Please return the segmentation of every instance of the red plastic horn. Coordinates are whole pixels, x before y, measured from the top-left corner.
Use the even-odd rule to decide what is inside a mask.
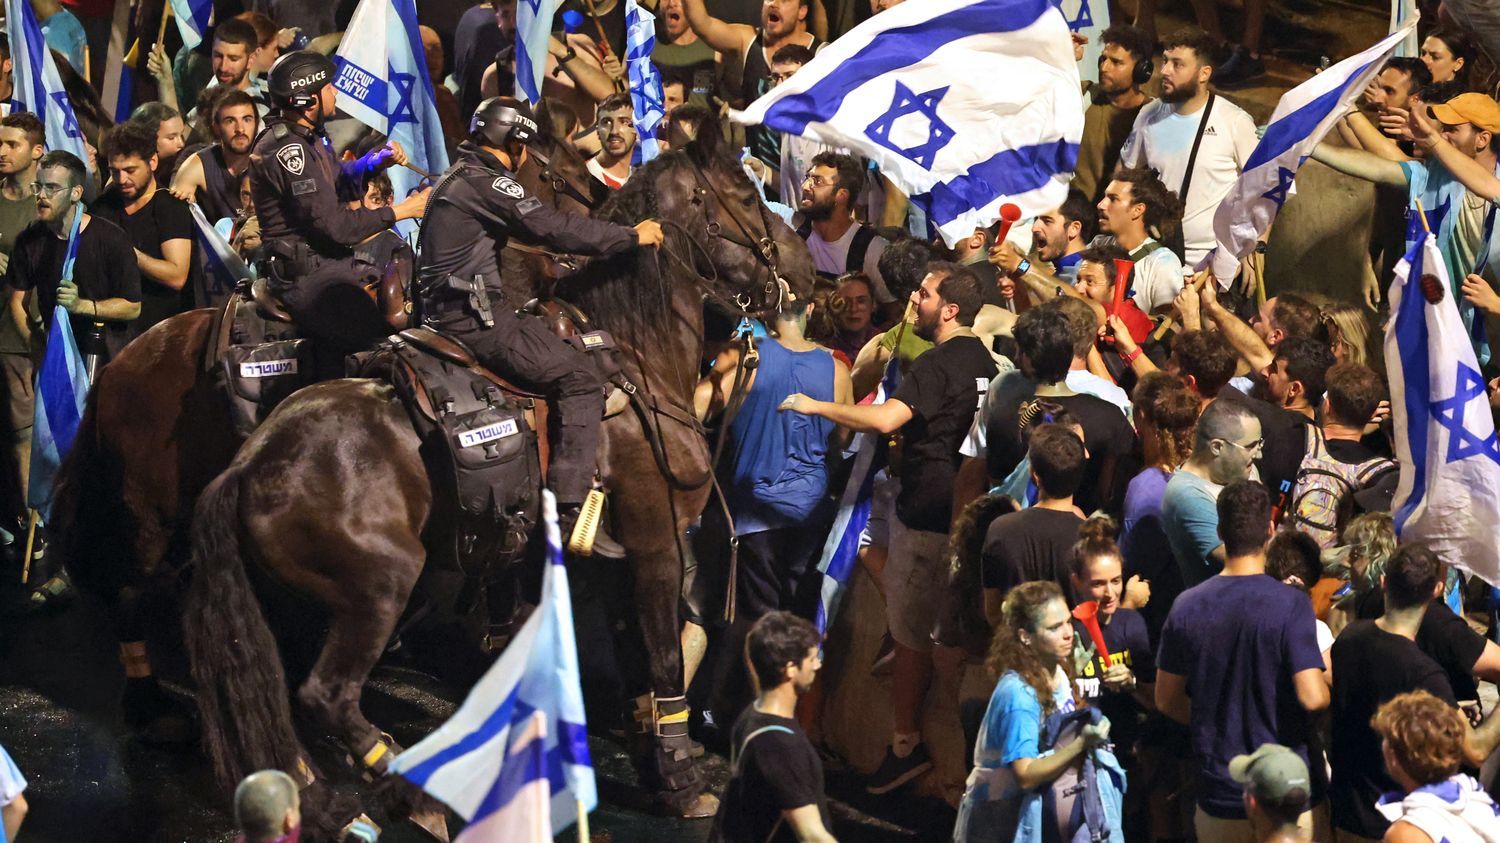
[[[996,240],[996,244],[1004,242],[1012,225],[1021,218],[1021,209],[1013,203],[1005,203],[1000,208],[1000,225]]]
[[[1081,603],[1072,610],[1072,616],[1083,623],[1095,647],[1097,654],[1103,658],[1106,667],[1112,666],[1112,658],[1105,643],[1097,618],[1098,608],[1098,601],[1087,601]]]
[[[1130,275],[1133,268],[1134,262],[1126,259],[1118,259],[1114,260],[1115,268],[1114,307],[1113,313],[1118,313],[1125,300]]]

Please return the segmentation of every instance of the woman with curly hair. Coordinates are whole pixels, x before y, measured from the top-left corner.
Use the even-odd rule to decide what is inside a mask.
[[[1370,723],[1382,740],[1382,753],[1387,771],[1402,789],[1402,793],[1383,796],[1376,807],[1392,823],[1382,839],[1387,843],[1430,843],[1467,841],[1500,842],[1500,810],[1478,782],[1460,769],[1465,766],[1479,767],[1484,757],[1469,744],[1470,727],[1460,711],[1427,692],[1420,690],[1398,695],[1380,707]]]
[[[1107,719],[1084,726],[1075,739],[1049,748],[1044,746],[1043,728],[1050,714],[1072,712],[1077,706],[1071,666],[1074,637],[1071,614],[1057,583],[1042,581],[1021,584],[1007,593],[988,658],[989,668],[1000,677],[982,723],[975,751],[975,761],[959,811],[954,840],[958,842],[1003,840],[1024,843],[1043,840],[1043,793],[1054,781],[1077,768],[1086,754],[1108,741],[1109,727]],[[1123,840],[1116,822],[1111,840]]]

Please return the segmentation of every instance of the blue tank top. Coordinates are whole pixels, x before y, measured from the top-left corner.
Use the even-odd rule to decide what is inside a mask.
[[[735,521],[735,533],[742,535],[804,522],[824,496],[828,482],[827,445],[835,424],[820,417],[777,410],[787,396],[799,392],[817,400],[834,401],[834,359],[825,349],[792,352],[768,336],[759,340],[760,361],[754,381],[730,427],[731,467],[726,493]]]

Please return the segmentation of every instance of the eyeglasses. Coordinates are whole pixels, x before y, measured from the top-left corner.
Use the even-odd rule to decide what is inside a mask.
[[[72,186],[66,185],[62,185],[44,184],[34,182],[28,185],[29,194],[34,197],[44,194],[51,196],[68,189]]]
[[[1218,440],[1231,445],[1252,455],[1258,454],[1262,452],[1264,444],[1264,438],[1259,438],[1247,444],[1243,444],[1227,439]]]
[[[811,184],[815,187],[832,186],[837,183],[836,178],[831,178],[820,176],[810,175],[804,177],[803,184]]]

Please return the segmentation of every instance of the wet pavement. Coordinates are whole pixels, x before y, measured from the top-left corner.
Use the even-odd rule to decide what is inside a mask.
[[[208,764],[193,746],[151,744],[128,733],[117,707],[123,678],[101,607],[84,597],[60,609],[34,614],[17,613],[13,593],[0,596],[0,740],[28,779],[31,811],[19,838],[22,843],[227,843],[234,837],[226,799],[213,788]],[[601,729],[591,740],[602,803],[590,818],[593,841],[668,843],[706,840],[711,822],[659,817],[642,808],[642,796],[620,743]],[[875,842],[947,839],[954,812],[941,802],[864,795],[859,781],[830,757],[828,779],[838,840]],[[382,664],[367,688],[363,708],[369,718],[408,746],[442,723],[462,699],[463,691],[413,667]],[[711,751],[701,764],[715,792],[721,790],[728,777],[727,761]],[[382,841],[419,843],[431,839],[407,823],[386,827]],[[340,754],[313,746],[312,750],[325,771],[332,771]],[[168,683],[187,711],[191,704],[184,687]],[[361,786],[346,776],[340,787],[362,794]],[[558,840],[577,840],[571,829]]]

